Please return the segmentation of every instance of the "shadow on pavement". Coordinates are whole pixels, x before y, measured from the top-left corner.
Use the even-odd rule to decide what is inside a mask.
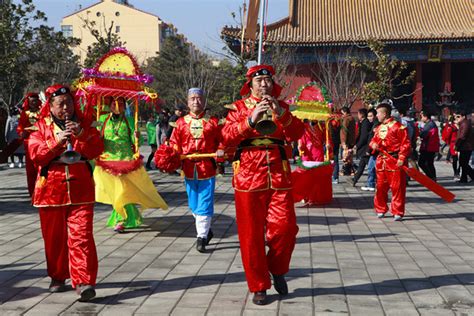
[[[158,236],[163,237],[196,237],[195,226],[195,220],[193,216],[189,214],[178,216],[168,216],[166,215],[158,217],[151,217],[145,218],[142,227],[135,229],[127,229],[125,233],[134,233],[156,231]],[[213,218],[212,228],[217,237],[224,236],[230,236],[235,235],[228,229],[235,221],[234,217],[222,214],[215,214]]]
[[[6,213],[18,213],[25,214],[36,213],[38,212],[37,208],[33,207],[29,201],[28,201],[22,200],[24,201],[4,201],[0,202],[0,212],[5,214]],[[2,195],[2,199],[4,197],[3,193]]]
[[[359,219],[355,217],[331,216],[319,216],[309,215],[307,216],[297,216],[297,223],[300,224],[312,224],[328,226],[336,225],[341,224],[346,224],[349,222],[358,220]]]
[[[372,208],[373,206],[372,199],[373,201],[373,195],[360,195],[356,197],[352,196],[353,197],[343,196],[339,196],[335,195],[331,203],[318,205],[317,204],[311,205],[300,205],[295,207],[298,208],[319,209],[323,208],[328,209],[335,209],[333,208],[340,209],[338,208],[345,209],[355,209],[357,210],[367,208]]]
[[[0,305],[8,301],[10,301],[17,295],[21,293],[18,298],[13,300],[20,300],[39,295],[45,291],[45,289],[33,286],[29,287],[25,286],[16,287],[17,284],[22,283],[28,280],[40,277],[46,277],[47,273],[45,269],[32,269],[30,267],[38,264],[34,262],[27,262],[23,263],[17,263],[1,265],[0,268]],[[26,267],[23,269],[18,269],[14,267]],[[30,268],[26,268],[28,265]]]
[[[298,244],[305,243],[309,243],[326,242],[330,241],[341,242],[350,242],[363,239],[374,239],[373,241],[376,242],[375,239],[380,238],[396,236],[399,234],[387,233],[377,233],[379,234],[356,235],[337,235],[315,236],[298,237],[296,241]],[[399,243],[399,241],[396,242]]]
[[[412,278],[385,280],[380,282],[347,286],[331,287],[318,287],[309,292],[308,289],[296,289],[292,294],[291,292],[288,298],[311,296],[318,296],[335,294],[358,295],[390,295],[399,293],[412,292],[438,288],[443,286],[462,285],[474,285],[474,273],[466,273],[462,274],[454,274],[433,276],[424,278]],[[474,299],[469,303],[474,305]]]
[[[430,196],[424,197],[414,196],[410,196],[408,193],[406,199],[406,203],[426,203],[441,204],[439,205],[445,204],[449,204],[433,193],[429,192]],[[462,200],[463,199],[455,198],[453,202],[450,203],[455,203]]]
[[[125,282],[105,282],[97,285],[97,293],[100,296],[100,288],[124,288],[124,290],[120,293],[102,297],[97,297],[92,303],[108,305],[115,305],[122,304],[122,301],[153,294],[178,291],[187,290],[200,287],[218,284],[226,284],[244,282],[246,281],[244,272],[233,272],[235,273],[191,276],[182,277],[164,280],[149,280]],[[321,273],[337,271],[337,269],[331,269],[322,268],[318,269],[291,269],[288,275],[288,280],[309,276],[316,273]],[[278,299],[279,295],[269,295],[269,300],[274,300]]]
[[[410,220],[425,220],[444,219],[463,218],[469,221],[473,222],[474,220],[474,213],[470,212],[471,213],[461,213],[443,214],[423,215],[408,215],[404,216],[403,220],[405,221]]]

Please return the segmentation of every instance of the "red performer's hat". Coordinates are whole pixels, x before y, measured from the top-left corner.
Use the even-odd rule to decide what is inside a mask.
[[[45,103],[40,112],[42,117],[48,116],[50,111],[50,102],[52,98],[61,95],[69,94],[72,97],[74,104],[75,115],[82,120],[82,112],[75,96],[75,95],[68,86],[60,84],[55,84],[45,89],[45,95],[46,99]]]
[[[274,69],[272,66],[268,65],[257,65],[252,67],[247,71],[246,75],[247,79],[246,83],[242,87],[240,92],[241,96],[244,96],[250,93],[250,88],[251,82],[253,77],[265,75],[272,77],[275,73]],[[282,90],[281,86],[274,82],[273,83],[273,89],[272,96],[276,98],[279,97],[280,94]]]
[[[30,97],[34,97],[39,98],[39,94],[35,92],[29,92],[25,97],[22,105],[22,109],[25,111],[28,111],[29,109],[29,99]]]

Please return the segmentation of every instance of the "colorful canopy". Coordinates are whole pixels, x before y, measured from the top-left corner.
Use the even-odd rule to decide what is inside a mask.
[[[116,47],[102,57],[96,64],[94,68],[88,68],[82,69],[83,76],[76,85],[79,95],[84,96],[93,95],[101,97],[111,96],[116,97],[123,97],[129,99],[137,98],[149,102],[155,101],[158,97],[157,93],[144,85],[153,82],[153,77],[142,73],[134,57],[124,48],[120,47]]]
[[[331,112],[330,105],[330,101],[325,89],[324,87],[319,87],[317,83],[311,82],[306,84],[299,88],[296,95],[296,99],[295,103],[296,107],[292,112],[292,114],[301,119],[318,120],[325,120],[329,119]]]

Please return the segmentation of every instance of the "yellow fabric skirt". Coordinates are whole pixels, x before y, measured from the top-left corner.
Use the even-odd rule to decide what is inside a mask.
[[[153,183],[142,166],[136,170],[129,173],[118,176],[112,175],[107,172],[97,164],[94,170],[95,190],[96,201],[102,203],[112,205],[115,210],[119,214],[125,219],[127,218],[127,213],[124,206],[131,203],[141,205],[143,209],[154,208],[160,208],[164,210],[168,210],[168,205],[158,193]]]

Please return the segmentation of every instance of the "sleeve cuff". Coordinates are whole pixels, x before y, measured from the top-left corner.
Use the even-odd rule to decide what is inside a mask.
[[[293,117],[289,112],[288,110],[284,109],[282,113],[276,118],[281,124],[283,127],[284,128],[288,127],[292,122]]]
[[[249,120],[250,119],[246,118],[238,124],[238,130],[239,134],[244,135],[242,136],[247,136],[253,129],[250,125]]]

